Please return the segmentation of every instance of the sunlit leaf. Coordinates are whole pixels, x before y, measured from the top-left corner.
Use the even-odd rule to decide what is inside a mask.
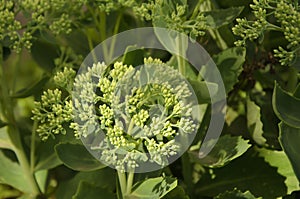
[[[142,182],[137,186],[139,187],[134,188],[133,192],[130,194],[129,198],[132,199],[156,199],[161,198],[176,187],[177,185],[177,180],[173,178],[167,177],[156,177],[158,178],[153,178],[147,179]]]

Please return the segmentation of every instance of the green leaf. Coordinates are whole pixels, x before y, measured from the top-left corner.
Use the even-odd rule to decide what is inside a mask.
[[[39,81],[35,83],[30,86],[24,88],[20,90],[13,94],[12,95],[11,97],[16,98],[25,98],[30,96],[41,91],[44,86],[49,80],[50,78],[47,76],[43,76]]]
[[[237,158],[246,152],[251,145],[245,140],[240,136],[237,136],[233,137],[229,135],[224,135],[219,138],[216,144],[212,150],[208,155],[203,158],[199,158],[199,150],[193,151],[189,151],[190,157],[191,157],[193,161],[200,163],[202,165],[214,168],[215,167],[221,167],[227,164],[233,160]],[[206,142],[200,147],[210,147],[211,142]],[[212,143],[216,143],[213,140]]]
[[[62,181],[60,182],[55,195],[57,199],[70,199],[75,194],[78,189],[80,182],[87,182],[94,185],[98,187],[101,187],[107,190],[112,191],[115,189],[115,171],[110,168],[104,168],[104,169],[88,172],[80,172],[77,174],[71,179],[67,181]]]
[[[7,149],[15,150],[14,149],[14,145],[12,143],[8,134],[7,127],[3,127],[5,128],[0,128],[0,148]]]
[[[256,197],[251,194],[252,193],[248,191],[244,192],[244,193],[236,189],[235,189],[231,191],[227,191],[224,193],[220,194],[216,197],[213,198],[215,199],[256,199]]]
[[[22,194],[21,192],[15,189],[14,189],[7,185],[0,184],[0,197],[1,199],[12,198],[16,198]]]
[[[264,148],[260,149],[256,149],[259,151],[259,156],[263,157],[270,165],[278,168],[278,173],[286,177],[285,183],[287,187],[288,190],[287,193],[288,194],[292,193],[293,191],[300,190],[299,181],[298,183],[297,177],[296,177],[291,164],[288,158],[284,152],[282,151],[278,151],[263,149]]]
[[[42,193],[45,193],[46,189],[46,185],[48,176],[48,170],[39,170],[41,171],[37,171],[35,174],[35,178],[38,185]]]
[[[163,199],[189,199],[189,197],[185,192],[185,191],[182,186],[177,186],[177,187],[164,196]]]
[[[286,178],[277,173],[277,168],[271,166],[265,162],[263,158],[257,156],[252,150],[248,150],[248,152],[233,161],[229,164],[221,168],[214,169],[210,169],[210,172],[207,172],[201,176],[201,178],[195,186],[199,188],[195,191],[197,195],[202,196],[208,196],[213,197],[228,190],[233,190],[235,187],[243,192],[248,190],[256,197],[262,197],[265,199],[273,199],[286,194],[287,190],[284,182]]]
[[[296,128],[300,128],[300,113],[299,109],[300,105],[300,98],[297,98],[293,96],[289,93],[280,88],[279,84],[275,84],[275,86],[273,94],[273,98],[272,102],[273,104],[273,108],[278,118],[283,121],[287,124],[291,126]]]
[[[58,46],[44,40],[39,39],[34,42],[32,47],[31,50],[31,54],[33,58],[39,66],[43,69],[48,72],[50,72],[55,68],[54,59],[58,57]]]
[[[26,193],[30,193],[31,189],[31,187],[29,186],[22,169],[16,162],[14,162],[5,156],[1,150],[0,151],[0,183],[6,184],[16,188],[17,189],[21,191]]]
[[[74,170],[81,171],[88,171],[97,170],[106,167],[106,165],[104,165],[91,155],[84,146],[80,144],[68,143],[60,143],[55,146],[55,150],[60,160],[68,167]]]
[[[217,93],[218,89],[218,85],[215,83],[208,82],[196,80],[188,79],[188,80],[192,87],[197,97],[199,105],[200,104],[207,103],[211,103],[211,97],[215,95]],[[212,91],[212,93],[209,93],[209,91]]]
[[[156,199],[161,198],[176,187],[177,185],[177,180],[173,178],[169,177],[156,177],[158,178],[153,178],[147,179],[142,182],[136,187],[134,188],[133,192],[129,195],[128,199]]]
[[[139,49],[135,46],[128,46],[125,51],[122,61],[124,64],[136,66],[142,65],[144,62],[145,53],[143,49]]]
[[[95,186],[87,182],[82,181],[79,185],[75,195],[71,198],[74,199],[92,199],[99,198],[100,195],[102,197],[100,198],[111,199],[115,199],[116,197],[116,195],[112,192],[106,189],[101,187]]]
[[[245,61],[245,58],[246,52],[245,48],[239,47],[234,47],[225,50],[218,54],[212,57],[219,70],[221,74],[224,84],[227,93],[232,90],[234,85],[238,82],[238,78],[243,69],[243,65]]]
[[[294,128],[288,125],[283,122],[281,122],[279,126],[280,130],[280,140],[282,147],[284,151],[287,155],[293,167],[295,173],[297,177],[299,182],[300,182],[300,155],[299,157],[300,147],[299,143],[300,139],[300,128]]]
[[[4,127],[8,124],[6,123],[1,120],[0,121],[0,128]]]
[[[247,101],[247,125],[251,136],[256,143],[260,145],[264,145],[265,144],[267,140],[263,137],[263,124],[261,120],[261,115],[260,111],[261,111],[260,107],[254,103],[254,102],[249,99]]]
[[[216,29],[220,27],[228,24],[232,22],[236,17],[240,15],[240,14],[244,8],[245,7],[229,7],[231,8],[223,9],[216,9],[202,13],[206,16],[208,26],[211,28]]]

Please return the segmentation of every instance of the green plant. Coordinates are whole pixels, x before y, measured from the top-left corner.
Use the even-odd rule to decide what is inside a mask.
[[[224,1],[206,0],[195,1],[189,0],[129,0],[71,0],[0,0],[0,189],[0,198],[54,198],[61,199],[100,198],[170,198],[186,199],[191,198],[298,198],[300,193],[299,182],[300,178],[299,139],[300,120],[299,51],[299,1],[285,0]],[[96,46],[110,37],[126,30],[148,26],[171,29],[188,36],[180,38],[171,32],[167,37],[159,31],[154,32],[163,47],[175,52],[129,46],[122,56],[114,57],[119,48],[116,37],[111,37],[110,43],[102,43],[103,60],[98,60]],[[220,113],[220,118],[225,109],[218,100],[222,88],[208,77],[215,75],[217,71],[205,71],[215,64],[222,78],[226,95],[227,107],[222,135],[203,142],[211,123],[211,116]],[[213,58],[195,67],[184,56],[192,54],[205,57],[199,52],[190,52],[186,37],[192,43],[200,43]],[[212,150],[204,157],[198,152],[212,146]],[[93,60],[84,60],[89,53]]]

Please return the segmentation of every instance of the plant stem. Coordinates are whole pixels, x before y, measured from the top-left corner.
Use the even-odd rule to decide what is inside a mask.
[[[123,199],[124,199],[124,197],[126,193],[127,188],[125,187],[127,186],[126,181],[126,177],[125,173],[118,170],[117,173],[118,173],[118,177],[120,186]]]
[[[33,175],[34,175],[35,159],[35,147],[36,131],[38,123],[39,122],[35,121],[34,122],[32,129],[31,141],[30,154],[30,170],[32,174]]]
[[[118,15],[117,20],[116,18],[116,23],[114,29],[111,42],[109,54],[109,59],[112,59],[113,58],[114,48],[115,48],[116,38],[118,37],[114,36],[118,33],[121,20],[123,15],[121,11]]]
[[[12,100],[9,95],[9,91],[7,82],[8,82],[4,74],[3,58],[3,54],[2,47],[0,44],[0,79],[1,83],[0,86],[0,90],[2,98],[2,104],[4,116],[6,118],[8,125],[9,134],[11,141],[14,145],[14,151],[25,176],[32,191],[31,190],[32,197],[33,197],[37,196],[40,192],[38,186],[32,173],[31,174],[30,166],[29,164],[22,144],[21,137],[18,127],[15,120],[13,109],[13,105]]]
[[[101,45],[103,46],[103,51],[104,61],[107,62],[109,61],[109,58],[107,45],[105,41],[106,37],[106,16],[105,12],[100,12],[99,17],[99,21],[100,21],[98,26],[98,30],[99,30],[102,42],[105,42]]]
[[[132,187],[133,183],[134,176],[134,172],[130,172],[128,173],[127,184],[126,191],[126,195],[129,195],[131,192]]]
[[[186,52],[185,51],[184,46],[184,42],[185,42],[183,37],[179,35],[176,39],[176,45],[178,48],[178,54],[180,55],[176,55],[178,65],[178,69],[181,74],[181,75],[185,76],[186,72],[186,66],[185,61],[183,57],[184,57]]]

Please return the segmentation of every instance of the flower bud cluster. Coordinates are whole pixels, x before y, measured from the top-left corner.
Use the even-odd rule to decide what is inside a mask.
[[[100,159],[107,164],[114,166],[121,171],[129,169],[135,169],[143,163],[149,161],[160,166],[164,166],[168,164],[168,158],[178,154],[181,146],[175,141],[175,137],[185,135],[195,131],[197,127],[191,113],[191,104],[187,103],[192,94],[189,90],[187,83],[183,81],[178,72],[170,67],[166,70],[167,65],[158,59],[149,58],[144,60],[144,65],[140,68],[135,69],[118,61],[109,67],[102,63],[98,63],[89,68],[78,75],[75,80],[74,91],[73,95],[74,115],[75,119],[71,126],[76,132],[76,136],[88,138],[90,136],[105,135],[102,140],[92,146],[92,150],[98,150],[101,154]]]
[[[67,99],[63,100],[61,91],[57,89],[53,90],[48,89],[47,91],[44,91],[40,102],[35,102],[35,107],[32,112],[35,115],[31,118],[38,123],[37,132],[43,141],[47,140],[50,136],[54,137],[54,135],[59,134],[66,134],[66,130],[63,126],[63,124],[72,120],[72,102]]]
[[[297,3],[291,1],[285,0],[276,1],[276,2],[269,0],[253,0],[254,4],[250,6],[253,10],[253,13],[256,19],[255,21],[249,21],[245,19],[237,19],[237,25],[232,29],[234,34],[239,36],[242,38],[234,43],[238,46],[242,46],[245,45],[247,40],[252,41],[263,37],[264,32],[267,30],[273,30],[282,32],[288,44],[285,48],[281,47],[274,50],[274,56],[279,58],[280,63],[283,65],[287,65],[292,64],[300,50],[299,44],[300,40],[300,16],[299,7]],[[273,20],[266,21],[270,18]],[[276,22],[273,22],[275,18]]]

